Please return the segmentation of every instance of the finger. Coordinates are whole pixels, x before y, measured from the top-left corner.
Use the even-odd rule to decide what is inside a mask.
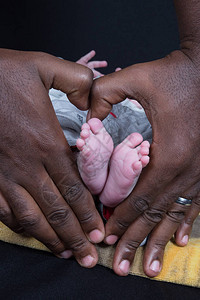
[[[122,68],[118,67],[115,69],[115,72],[122,70]]]
[[[29,193],[23,188],[17,185],[12,184],[9,189],[3,190],[4,197],[8,200],[12,208],[12,210],[20,226],[24,228],[26,232],[40,241],[50,249],[53,253],[58,254],[62,256],[66,248],[53,230],[48,223],[41,210],[36,203]]]
[[[108,64],[107,61],[92,61],[88,63],[87,66],[88,67],[91,69],[92,69],[98,68],[107,67]]]
[[[54,153],[52,150],[52,156],[50,160],[45,161],[45,164],[47,171],[60,192],[62,196],[71,208],[78,219],[80,223],[83,230],[87,236],[92,242],[97,243],[102,241],[104,237],[104,226],[102,220],[97,211],[95,207],[94,201],[90,193],[85,187],[82,182],[80,178],[76,164],[73,158],[70,150],[66,143],[66,149],[59,149],[58,144]]]
[[[108,221],[106,225],[106,231],[105,242],[112,244],[122,235],[131,223],[141,214],[148,210],[150,206],[155,210],[152,212],[151,219],[155,219],[154,225],[160,222],[164,214],[175,200],[181,195],[187,199],[187,195],[183,194],[183,187],[187,188],[187,186],[191,187],[195,185],[197,177],[194,173],[194,168],[188,169],[189,179],[182,170],[184,167],[184,156],[178,159],[176,149],[173,150],[169,147],[165,149],[171,159],[170,161],[165,161],[166,157],[161,154],[164,152],[156,152],[157,144],[153,143],[151,146],[150,153],[151,159],[149,164],[143,171],[136,186],[133,191],[126,200],[121,203],[115,210],[114,213]],[[148,224],[148,215],[143,215],[147,220]]]
[[[189,206],[174,203],[167,213],[163,219],[154,229],[150,235],[145,249],[143,262],[143,266],[145,274],[150,277],[154,277],[158,275],[162,269],[163,261],[163,257],[166,246],[168,242],[172,237],[177,229],[179,225],[183,220],[185,215],[189,210]]]
[[[34,194],[34,198],[38,200],[37,201],[48,222],[63,242],[67,247],[67,249],[70,249],[77,260],[80,264],[86,267],[90,267],[94,266],[97,262],[98,256],[95,248],[88,240],[83,232],[79,222],[73,211],[63,198],[55,185],[47,174],[46,177],[41,187],[39,195]]]
[[[180,246],[184,246],[188,244],[190,234],[192,230],[193,224],[200,212],[200,199],[198,195],[197,197],[192,200],[192,204],[190,208],[187,212],[183,221],[179,226],[175,234],[175,240],[176,244]]]
[[[86,267],[92,267],[97,263],[98,257],[95,247],[89,242],[82,229],[79,222],[89,221],[88,220],[78,220],[77,217],[71,208],[66,202],[66,200],[62,197],[57,187],[63,186],[65,184],[63,190],[66,194],[65,197],[70,199],[73,198],[73,190],[75,183],[67,179],[69,176],[72,180],[73,175],[71,171],[68,174],[69,166],[68,164],[68,170],[65,169],[66,182],[61,181],[57,183],[57,186],[54,183],[47,173],[42,170],[38,171],[39,177],[35,176],[31,182],[30,177],[23,179],[23,185],[28,187],[28,191],[38,204],[50,227],[66,247],[66,249],[71,251],[74,255],[78,262]],[[60,156],[59,147],[57,144],[56,151],[56,156],[52,158],[51,156],[48,161],[54,161],[54,173],[52,173],[52,178],[62,175],[62,169],[57,171],[55,166],[60,167],[61,163],[55,157]],[[90,236],[95,242],[99,240],[99,236],[97,230],[91,230]],[[44,232],[38,226],[37,230],[40,234],[39,239],[44,243],[42,239],[43,235],[45,236]],[[92,217],[87,215],[85,217],[90,217],[89,222],[91,221],[91,226],[93,226]],[[62,153],[61,158],[67,156],[65,148],[65,153]],[[79,209],[85,211],[83,207],[83,202],[79,208]],[[102,240],[105,234],[100,233],[101,235],[100,240]],[[80,196],[81,191],[78,190],[78,196]],[[37,238],[34,231],[32,235]],[[64,178],[58,177],[62,180]],[[57,172],[60,174],[54,174]]]
[[[141,63],[140,65],[135,65],[111,74],[105,76],[98,79],[94,81],[91,91],[90,97],[91,101],[91,105],[89,113],[88,113],[90,118],[96,117],[102,120],[108,115],[112,108],[112,105],[120,102],[127,98],[135,99],[140,100],[141,91],[143,91],[143,95],[145,95],[145,90],[148,86],[149,78],[147,75],[146,68],[141,67]]]
[[[156,206],[152,207],[153,211],[149,213],[150,215],[148,216],[148,212],[145,216],[148,225],[150,219],[152,220],[151,227],[148,232],[154,227],[156,223],[160,222],[164,214],[170,206],[171,204],[178,196],[174,194],[172,187],[168,192],[166,183],[164,178],[162,182],[159,182],[159,179],[155,182],[155,178],[163,178],[168,175],[165,167],[164,174],[163,173],[163,168],[152,167],[152,160],[149,164],[145,169],[141,175],[137,184],[133,191],[126,200],[123,201],[119,206],[115,208],[114,212],[108,221],[106,225],[106,231],[105,242],[109,244],[115,243],[118,238],[122,236],[129,226],[138,216],[142,214],[150,208],[154,200]],[[175,187],[178,186],[178,178],[175,179],[176,175],[172,171],[171,178]],[[158,195],[157,187],[160,183],[163,193],[157,199]],[[148,192],[151,187],[151,194]]]
[[[92,244],[91,245],[85,236],[82,233],[80,226],[76,218],[70,217],[71,210],[67,211],[62,208],[62,212],[58,207],[56,211],[54,206],[52,206],[52,211],[47,209],[43,202],[40,203],[42,209],[46,215],[46,219],[41,210],[27,191],[17,185],[12,192],[12,194],[9,192],[8,196],[17,220],[22,227],[26,228],[26,232],[40,241],[44,244],[55,254],[63,258],[69,258],[73,253],[79,263],[80,264],[85,267],[93,267],[97,262],[98,258],[96,250]],[[64,225],[62,228],[63,230],[61,237],[65,234],[66,243],[61,241],[61,240],[52,228],[56,228],[59,233],[62,231],[57,229],[63,225],[63,221],[67,221],[69,226],[68,231],[65,230]],[[57,196],[52,196],[54,200]]]
[[[124,233],[118,244],[114,258],[113,265],[116,273],[120,275],[127,275],[131,264],[134,258],[136,250],[145,237],[150,233],[157,224],[161,222],[164,217],[166,212],[174,201],[178,198],[177,191],[180,196],[180,191],[184,185],[184,181],[181,175],[180,177],[174,178],[173,185],[170,186],[170,188],[167,186],[162,195],[157,196],[154,201],[149,201],[149,195],[142,196],[141,199],[138,195],[133,202],[126,202],[131,206],[127,206],[123,212],[122,205],[125,207],[126,201],[119,206],[116,210],[117,213],[114,212],[113,217],[109,218],[112,220],[112,227],[109,227],[109,220],[106,226],[106,236],[105,240],[108,244],[112,244]],[[137,213],[139,212],[141,216],[137,218]],[[171,234],[170,229],[165,234]],[[181,189],[174,192],[175,188]],[[126,218],[123,216],[126,210]],[[154,189],[153,185],[152,187],[153,191]],[[156,178],[160,178],[159,176]],[[126,231],[124,234],[125,229]]]
[[[13,213],[8,204],[3,196],[1,192],[0,193],[0,221],[3,223],[12,230],[17,233],[22,233],[24,230],[19,224],[16,219],[16,218]]]
[[[88,109],[89,105],[88,98],[93,81],[93,75],[92,71],[88,68],[84,66],[71,62],[61,59],[55,57],[47,54],[37,54],[39,55],[34,55],[33,59],[34,59],[38,68],[39,73],[44,84],[48,91],[51,87],[60,90],[67,94],[70,101],[80,109],[84,110]]]
[[[113,260],[113,269],[115,273],[121,276],[125,276],[129,273],[131,265],[133,262],[135,255],[137,249],[148,234],[149,230],[148,226],[145,225],[141,217],[139,219],[135,221],[132,225],[130,225],[125,233],[121,238],[117,244]]]
[[[52,108],[44,112],[44,118],[51,119],[54,124],[54,130],[49,130],[49,127],[42,130],[38,129],[41,133],[40,138],[42,142],[39,147],[39,152],[42,147],[42,153],[41,157],[42,163],[42,167],[36,163],[38,158],[34,161],[34,153],[31,153],[31,159],[30,169],[24,172],[29,175],[21,177],[21,185],[27,187],[27,191],[32,195],[33,199],[42,205],[43,200],[41,195],[36,194],[38,187],[42,184],[41,180],[37,179],[37,183],[34,174],[47,177],[44,173],[44,166],[51,177],[59,191],[63,191],[64,204],[61,197],[60,200],[59,209],[63,208],[65,214],[59,213],[58,218],[60,217],[60,223],[64,222],[65,232],[68,228],[67,224],[64,219],[71,221],[72,217],[81,224],[91,241],[98,242],[102,240],[104,236],[104,227],[102,221],[95,208],[92,197],[83,185],[83,184],[78,173],[77,167],[68,144],[61,130]],[[69,235],[64,238],[63,243],[74,249],[75,255],[79,263],[88,267],[96,264],[98,258],[97,253],[93,245],[89,242],[79,224],[79,227],[74,227],[75,232],[77,232],[77,235],[72,234],[73,241],[71,240]],[[66,200],[70,202],[70,199],[76,200],[75,194],[80,197],[79,202],[80,207],[74,200],[74,218],[66,207]],[[54,226],[57,231],[61,231],[58,220],[58,224],[50,227],[55,234]],[[39,99],[45,99],[45,90],[43,89],[43,94],[40,90],[40,95]],[[42,210],[48,214],[49,210],[48,202]],[[42,242],[42,238],[45,233],[42,230],[39,237]],[[31,181],[34,185],[33,191],[30,191]],[[83,205],[81,198],[86,201],[86,206]],[[54,219],[48,220],[49,224],[54,222]],[[33,176],[33,180],[30,180],[30,176]],[[55,215],[57,215],[57,211],[55,207]],[[72,244],[76,237],[76,243]],[[81,194],[83,187],[85,191]],[[48,139],[46,139],[46,134],[48,134]],[[78,245],[79,240],[80,241],[79,248]],[[48,219],[47,215],[44,216]],[[29,156],[25,159],[29,159]],[[27,181],[25,182],[27,176]],[[53,211],[51,212],[53,216]],[[34,234],[33,236],[37,238]]]
[[[124,276],[128,274],[132,263],[134,259],[136,251],[139,246],[144,239],[147,235],[151,226],[152,220],[150,220],[148,225],[142,214],[133,224],[131,224],[126,232],[122,237],[118,243],[114,257],[113,264],[113,268],[115,272],[119,275]],[[163,245],[165,246],[177,228],[179,223],[183,219],[185,210],[188,208],[184,207],[180,207],[177,203],[173,207],[163,219],[161,223],[157,227],[162,231],[157,231],[154,236],[155,238],[152,243],[148,242],[150,246],[149,246],[153,253],[157,251],[153,251],[152,248],[154,245],[156,250],[160,244],[160,252],[158,251],[160,254],[160,265],[158,266],[157,256],[153,256],[156,261],[153,265],[155,269],[155,263],[160,273],[161,267],[162,257],[164,249]],[[145,265],[146,269],[144,269],[146,274],[151,277],[156,276],[155,270],[150,272],[148,267],[149,267],[150,263],[152,264],[153,260],[147,260],[152,257],[151,252],[147,252],[146,257]],[[149,212],[154,210],[150,209]]]
[[[86,65],[90,59],[91,60],[96,54],[97,53],[93,50],[91,50],[91,51],[82,57],[77,61],[77,63]]]
[[[120,227],[121,232],[120,232],[122,236],[117,245],[114,257],[113,264],[113,268],[116,273],[121,276],[125,276],[129,273],[130,267],[134,259],[135,254],[137,249],[141,243],[149,233],[163,217],[165,213],[166,205],[163,208],[158,201],[156,207],[149,204],[143,208],[144,202],[141,202],[139,208],[143,210],[144,208],[144,213],[136,219],[133,223],[129,220],[125,224],[125,217],[122,221],[121,218],[117,218],[114,223],[114,227],[117,223],[118,228],[117,229],[117,233],[119,233],[119,229]],[[111,244],[119,238],[119,235],[115,234],[111,233],[113,234],[105,238],[105,241],[110,244]],[[106,235],[109,234],[106,226]],[[126,232],[122,235],[125,230]],[[133,211],[130,212],[133,213]],[[122,214],[123,217],[123,211]]]

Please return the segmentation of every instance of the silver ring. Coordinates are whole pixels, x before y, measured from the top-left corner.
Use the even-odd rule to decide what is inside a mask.
[[[178,197],[178,198],[175,202],[179,204],[187,206],[191,206],[192,202],[192,200],[181,197]]]

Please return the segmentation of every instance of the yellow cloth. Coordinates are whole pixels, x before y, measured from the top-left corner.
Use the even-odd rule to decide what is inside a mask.
[[[176,283],[179,284],[188,285],[196,287],[200,287],[200,239],[196,230],[194,237],[191,238],[189,244],[185,247],[179,247],[174,244],[170,241],[167,246],[165,251],[163,269],[159,276],[155,277],[154,280],[158,280]],[[8,228],[0,222],[0,240],[10,243],[16,244],[36,249],[48,251],[46,247],[38,241],[33,238],[20,235],[13,232]],[[112,266],[112,259],[114,251],[114,247],[110,246],[103,245],[99,245],[97,248],[99,255],[99,264],[111,268]],[[131,269],[130,274],[146,277],[143,271],[142,266],[143,247],[140,247],[137,251],[135,258],[134,263]]]

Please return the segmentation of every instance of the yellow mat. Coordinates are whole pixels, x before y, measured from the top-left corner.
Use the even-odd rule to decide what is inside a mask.
[[[193,230],[192,236],[189,243],[186,247],[177,247],[174,243],[170,241],[167,246],[165,252],[163,269],[159,275],[152,280],[157,280],[164,281],[197,287],[200,287],[200,219],[200,215],[196,221]],[[27,237],[17,234],[13,232],[8,228],[0,222],[0,240],[10,243],[16,244],[32,248],[47,251],[49,250],[42,244],[33,238]],[[112,259],[114,251],[114,247],[105,245],[101,245],[97,247],[99,255],[99,264],[107,267],[112,268]],[[135,258],[134,263],[131,269],[130,274],[146,277],[142,269],[143,247],[140,247],[137,252]]]

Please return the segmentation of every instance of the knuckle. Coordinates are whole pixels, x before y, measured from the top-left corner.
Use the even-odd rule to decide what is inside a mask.
[[[88,93],[92,85],[93,81],[93,74],[92,70],[83,65],[78,64],[76,65],[77,71],[76,76],[76,80],[75,84],[76,88],[76,95],[84,96],[83,95],[84,93]]]
[[[83,238],[79,236],[75,236],[77,237],[73,237],[69,243],[70,249],[74,250],[72,251],[76,253],[77,253],[81,251],[85,248],[86,248],[87,244],[87,243],[86,239]]]
[[[59,239],[54,239],[56,240],[49,241],[45,243],[46,247],[50,249],[52,252],[56,253],[60,254],[59,253],[63,251],[63,246],[60,241]]]
[[[31,213],[27,215],[23,215],[19,217],[18,218],[18,222],[23,228],[27,230],[38,227],[38,225],[40,221],[40,217],[34,213]]]
[[[200,195],[197,196],[199,197],[197,197],[192,200],[192,204],[194,205],[195,204],[199,209],[200,211]],[[187,198],[190,199],[190,197]]]
[[[92,95],[94,95],[98,98],[102,96],[103,94],[103,84],[102,86],[100,82],[99,84],[100,80],[99,82],[95,81],[94,82],[92,86]]]
[[[135,252],[140,245],[141,242],[135,241],[128,241],[126,244],[126,252],[131,252],[131,253]]]
[[[170,210],[172,211],[168,211],[167,214],[170,220],[175,223],[179,223],[184,219],[185,215],[184,211],[180,211]]]
[[[131,200],[131,198],[127,200],[129,205],[130,209],[139,213],[140,214],[149,208],[149,204],[147,199],[144,197],[138,197],[136,198],[132,198]]]
[[[130,223],[125,221],[124,219],[123,221],[120,219],[116,219],[115,222],[117,227],[120,231],[124,231],[129,227]]]
[[[81,76],[81,78],[82,84],[87,91],[91,86],[93,81],[93,75],[92,71],[88,68],[84,68],[84,72],[82,72],[80,76]]]
[[[184,223],[189,226],[192,226],[194,221],[194,218],[193,218],[189,216],[186,218],[185,219]]]
[[[49,204],[47,205],[53,205],[58,202],[58,201],[61,197],[61,195],[57,195],[54,193],[50,191],[44,191],[46,190],[42,191],[42,198],[44,201],[45,202]]]
[[[38,142],[38,147],[41,147],[38,149],[42,149],[42,154],[44,158],[45,159],[49,159],[49,155],[51,154],[56,157],[57,154],[58,156],[58,152],[61,155],[65,155],[67,147],[67,146],[63,139],[61,138],[57,135],[57,136],[56,140],[53,136],[53,132],[51,137],[49,133],[49,135],[46,139],[40,140]]]
[[[9,209],[3,208],[1,206],[0,211],[0,220],[3,222],[5,222],[9,220],[11,216],[11,213]]]
[[[79,222],[82,224],[91,223],[89,224],[93,223],[94,219],[94,214],[90,211],[85,212],[82,216],[79,217]]]
[[[83,185],[79,182],[75,183],[71,186],[67,186],[65,187],[65,191],[63,192],[63,196],[66,201],[70,206],[73,205],[79,204],[84,193],[84,189]]]
[[[147,222],[148,221],[150,224],[154,223],[158,223],[162,220],[163,216],[165,213],[166,212],[156,209],[151,208],[153,209],[146,210],[143,215],[143,216]]]
[[[111,100],[110,95],[105,89],[105,85],[103,77],[98,80],[100,81],[94,81],[94,82],[92,86],[91,93],[91,97],[93,100],[94,98],[97,103],[105,105],[110,107],[110,103],[112,102],[112,98]]]
[[[160,249],[163,250],[165,249],[166,244],[166,240],[165,240],[161,238],[157,239],[153,239],[151,242],[152,248],[153,248],[159,251]]]
[[[53,225],[60,226],[62,226],[69,222],[71,214],[71,211],[67,208],[63,209],[59,209],[50,213],[48,216],[48,218],[49,222]]]

